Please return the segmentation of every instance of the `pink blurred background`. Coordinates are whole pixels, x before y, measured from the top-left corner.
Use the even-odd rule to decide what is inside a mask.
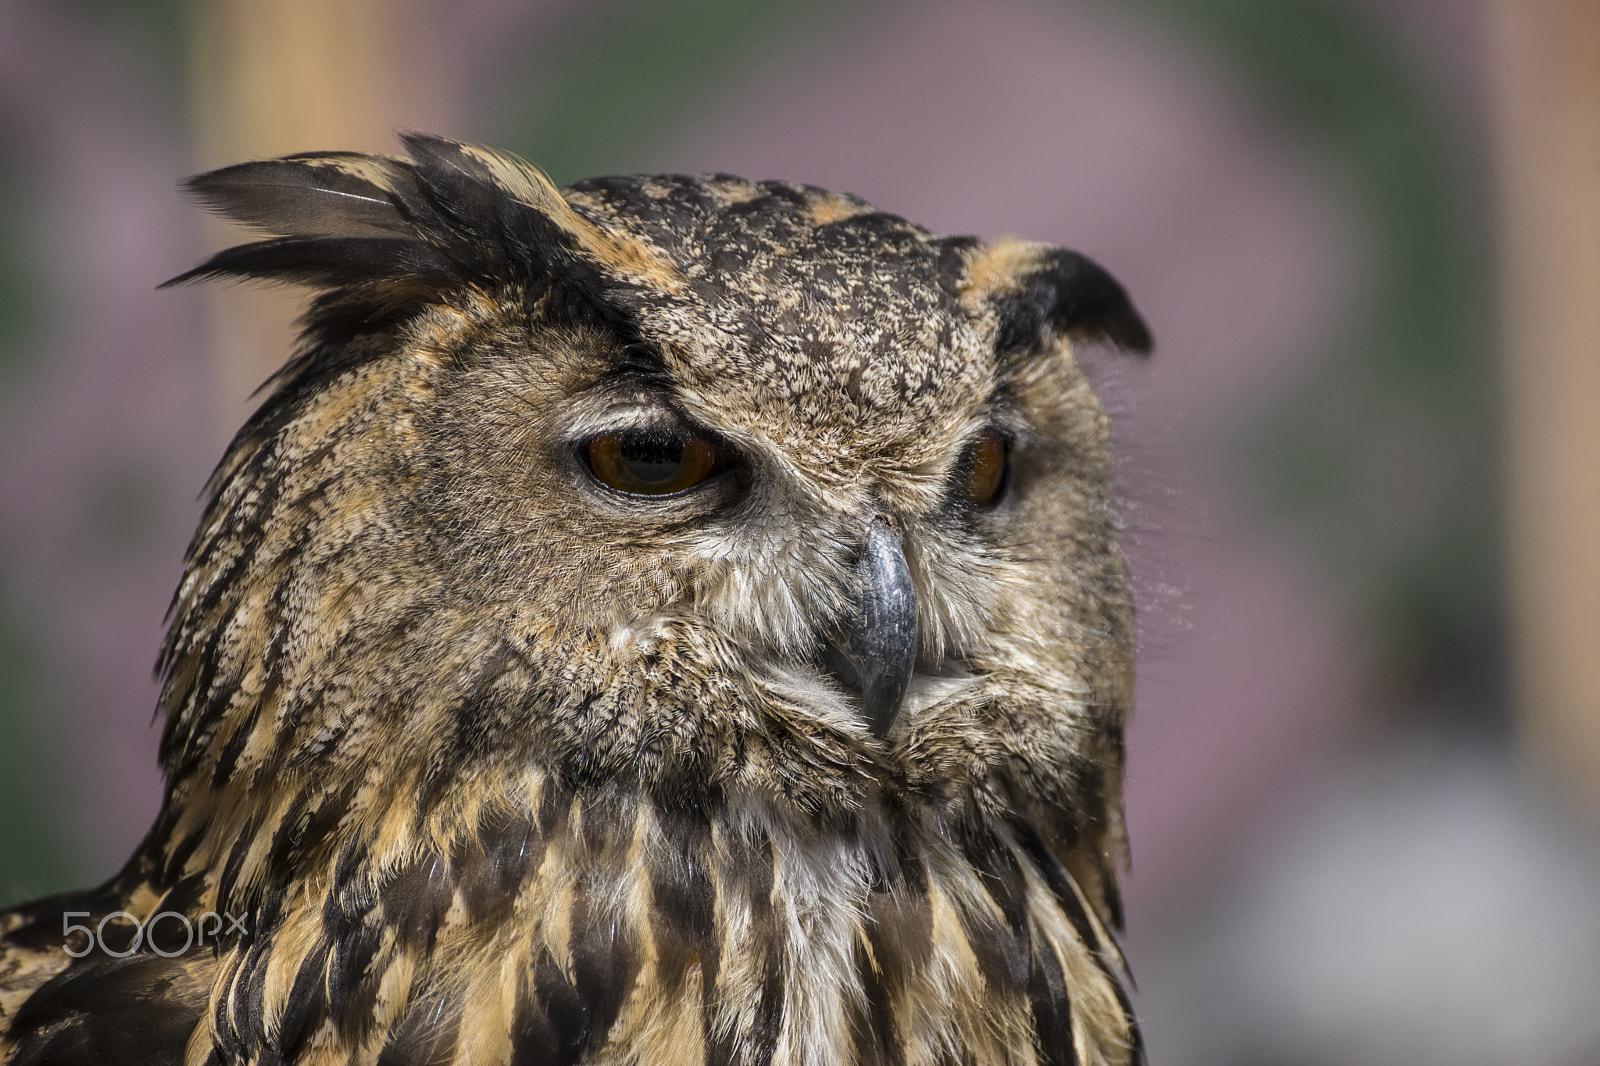
[[[935,230],[1046,239],[1092,254],[1125,282],[1156,330],[1159,352],[1149,363],[1090,356],[1116,415],[1144,645],[1129,753],[1129,944],[1155,1063],[1600,1062],[1600,866],[1576,803],[1525,775],[1512,751],[1497,523],[1486,6],[1476,0],[1138,0],[1001,0],[757,5],[413,0],[385,9],[391,80],[365,104],[379,128],[421,126],[518,150],[565,181],[601,172],[720,170],[846,189]],[[218,123],[214,57],[183,4],[0,0],[0,555],[0,903],[107,876],[130,850],[158,807],[151,665],[203,481],[265,367],[217,358],[240,345],[279,352],[286,296],[257,297],[247,310],[196,289],[152,290],[224,240],[175,195],[175,179],[234,156],[379,143],[295,143],[254,148]]]

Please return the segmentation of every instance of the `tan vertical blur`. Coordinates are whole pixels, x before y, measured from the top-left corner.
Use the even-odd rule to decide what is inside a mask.
[[[209,168],[240,161],[311,150],[340,149],[393,152],[395,127],[438,128],[442,117],[435,113],[437,67],[427,62],[420,0],[195,0],[189,7],[193,21],[193,95],[201,166]],[[215,361],[219,428],[230,435],[245,415],[247,398],[289,355],[299,295],[292,291],[236,286],[211,286],[211,338]],[[240,241],[245,231],[220,223],[207,229],[208,251]]]
[[[1548,774],[1600,824],[1600,0],[1495,0],[1490,7],[1500,198],[1500,252],[1503,272],[1509,526],[1517,714],[1524,744],[1537,772]]]

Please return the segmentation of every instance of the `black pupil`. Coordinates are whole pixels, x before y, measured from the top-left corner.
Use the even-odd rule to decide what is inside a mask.
[[[645,483],[668,482],[683,466],[685,446],[682,438],[667,434],[630,434],[621,438],[620,453],[623,465],[629,475]]]

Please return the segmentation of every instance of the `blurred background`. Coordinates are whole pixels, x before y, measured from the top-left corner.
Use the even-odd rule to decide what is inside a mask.
[[[291,341],[292,293],[153,288],[231,238],[175,194],[179,176],[241,159],[323,148],[394,150],[393,128],[419,127],[519,151],[564,182],[599,173],[720,170],[848,190],[938,231],[1026,235],[1087,251],[1124,280],[1154,326],[1160,350],[1148,364],[1090,353],[1116,418],[1144,641],[1129,759],[1129,949],[1156,1066],[1600,1062],[1600,279],[1600,0],[678,0],[0,0],[0,904],[108,877],[134,846],[159,804],[151,667],[206,473]]]

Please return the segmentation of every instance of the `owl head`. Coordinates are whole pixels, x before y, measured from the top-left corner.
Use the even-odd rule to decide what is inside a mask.
[[[1133,609],[1117,536],[1107,422],[1071,350],[1079,339],[1145,352],[1151,338],[1120,285],[1084,256],[1045,244],[936,235],[847,194],[721,175],[601,178],[562,189],[514,156],[412,133],[408,159],[326,152],[230,167],[190,181],[205,204],[269,236],[222,252],[177,280],[221,276],[295,283],[313,290],[300,345],[216,471],[162,654],[168,798],[245,811],[252,795],[404,793],[418,810],[448,812],[487,792],[513,798],[520,769],[534,764],[576,783],[623,782],[679,803],[743,795],[803,818],[845,820],[867,805],[965,805],[1031,812],[1066,835],[1118,838],[1122,721],[1130,696]]]

